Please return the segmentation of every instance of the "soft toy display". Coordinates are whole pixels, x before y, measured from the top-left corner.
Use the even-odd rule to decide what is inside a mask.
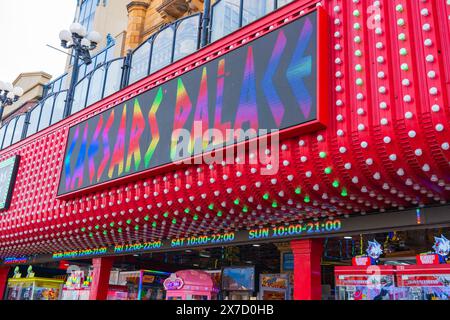
[[[374,265],[378,264],[379,260],[379,257],[383,254],[383,250],[381,244],[379,243],[374,239],[373,241],[368,241],[369,246],[368,247],[366,251],[367,255],[371,258],[372,264]]]
[[[442,237],[434,237],[435,241],[435,243],[433,247],[432,247],[437,255],[439,256],[439,262],[445,264],[447,261],[450,250],[450,241],[443,235],[440,236]]]

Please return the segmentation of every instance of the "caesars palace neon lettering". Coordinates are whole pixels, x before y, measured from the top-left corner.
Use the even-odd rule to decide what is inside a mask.
[[[177,150],[180,144],[188,144],[187,152],[181,157],[185,159],[204,152],[236,143],[236,137],[227,134],[227,130],[245,131],[250,130],[281,130],[291,128],[317,119],[317,14],[313,12],[224,55],[140,95],[74,126],[70,129],[58,193],[62,195],[87,188],[135,173],[158,167],[181,160]],[[175,133],[182,129],[192,133],[188,142]],[[212,129],[221,134],[213,137],[202,134],[206,130]],[[200,123],[201,130],[195,130]]]

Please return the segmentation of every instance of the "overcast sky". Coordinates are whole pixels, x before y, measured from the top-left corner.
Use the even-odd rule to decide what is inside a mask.
[[[55,78],[63,73],[67,56],[46,46],[47,43],[60,49],[58,34],[61,29],[68,29],[74,18],[76,4],[76,0],[0,0],[0,81],[12,82],[22,72],[44,71],[50,74]]]

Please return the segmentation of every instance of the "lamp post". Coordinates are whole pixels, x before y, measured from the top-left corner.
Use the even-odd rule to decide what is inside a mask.
[[[87,65],[91,64],[92,62],[90,51],[94,50],[100,42],[102,37],[97,31],[93,31],[88,34],[85,27],[78,23],[74,23],[70,26],[70,30],[62,30],[59,35],[61,42],[61,46],[65,49],[73,49],[74,57],[71,81],[67,97],[64,117],[68,117],[71,113],[73,102],[74,101],[75,87],[78,80],[79,68],[79,60],[81,59]]]
[[[2,81],[0,81],[0,124],[3,116],[4,108],[7,106],[11,105],[17,101],[22,96],[24,92],[22,88],[18,87],[14,87],[11,83],[6,83]]]

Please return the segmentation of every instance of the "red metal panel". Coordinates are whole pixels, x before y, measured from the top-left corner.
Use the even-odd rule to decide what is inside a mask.
[[[0,152],[0,161],[18,153],[22,158],[10,210],[0,213],[0,256],[27,255],[73,249],[238,229],[260,225],[294,221],[398,210],[420,206],[445,204],[450,200],[449,133],[450,26],[449,22],[450,4],[442,0],[413,1],[405,0],[379,0],[375,8],[372,1],[325,0],[320,2],[299,0],[153,75],[98,103],[50,128]],[[280,172],[275,176],[262,176],[257,174],[263,165],[200,165],[188,168],[174,168],[169,172],[138,176],[135,182],[123,182],[66,200],[56,199],[57,186],[69,127],[121,102],[191,69],[248,41],[288,22],[303,12],[312,11],[317,4],[322,4],[330,29],[327,45],[331,52],[327,57],[320,51],[320,59],[329,62],[329,72],[318,75],[325,84],[319,89],[320,100],[331,100],[328,112],[328,127],[313,133],[302,133],[282,139],[280,155]],[[325,35],[321,24],[320,35]]]

